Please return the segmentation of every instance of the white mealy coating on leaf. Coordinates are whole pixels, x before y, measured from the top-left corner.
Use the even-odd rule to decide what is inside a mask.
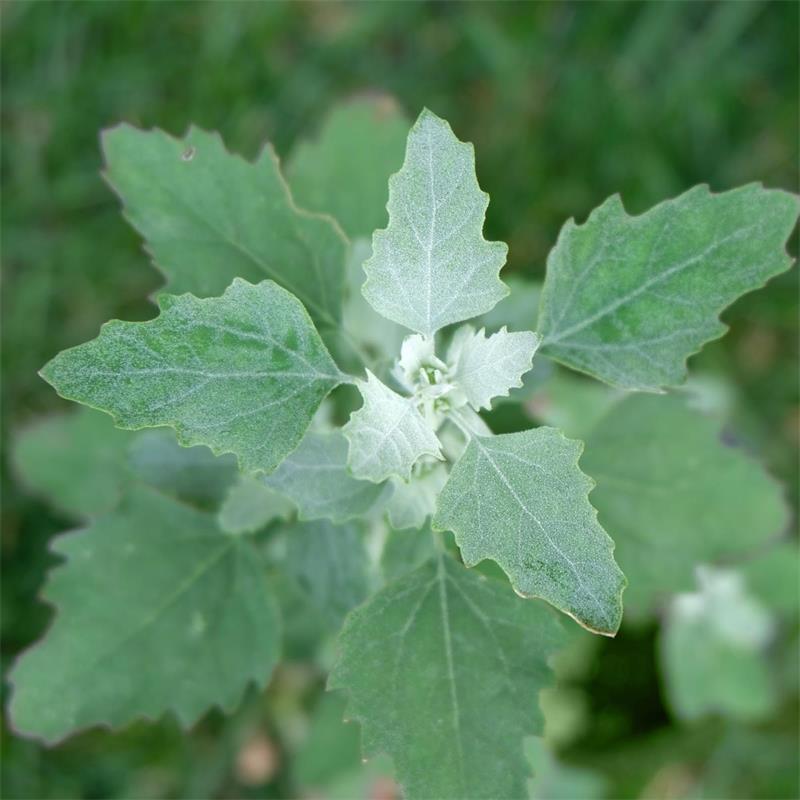
[[[439,496],[438,509],[433,523],[436,528],[453,531],[465,562],[469,567],[488,557],[498,563],[508,575],[518,594],[543,598],[592,631],[614,636],[622,616],[621,594],[626,582],[613,557],[613,542],[598,522],[588,498],[593,482],[577,466],[583,443],[567,439],[556,429],[543,427],[529,431],[492,437],[474,436]]]
[[[531,369],[533,357],[540,343],[539,336],[530,332],[508,332],[505,326],[493,335],[486,337],[484,328],[476,332],[469,326],[463,326],[455,335],[446,359],[451,366],[450,378],[476,411],[482,408],[490,409],[492,398],[509,395],[509,389],[522,386],[522,375]]]
[[[714,713],[750,721],[763,719],[775,710],[777,697],[765,649],[774,631],[774,622],[770,613],[755,597],[749,594],[740,573],[727,569],[700,567],[697,571],[698,592],[676,595],[669,607],[661,631],[659,651],[667,701],[675,714],[684,719],[694,719]]]
[[[62,396],[109,412],[119,426],[132,429],[168,425],[176,429],[182,444],[207,444],[215,453],[234,452],[246,470],[270,472],[297,445],[322,399],[344,378],[332,360],[303,306],[295,297],[270,280],[254,285],[236,278],[221,297],[202,299],[189,295],[160,297],[161,314],[151,321],[140,323],[113,321],[104,325],[97,339],[58,354],[41,372]]]
[[[770,640],[774,630],[773,620],[766,608],[754,597],[749,594],[741,574],[731,569],[724,569],[700,565],[696,570],[698,592],[677,594],[672,602],[670,613],[675,618],[690,620],[704,618],[719,636],[732,644],[748,648],[757,649],[764,647]]]
[[[475,173],[473,146],[457,140],[448,123],[424,109],[409,135],[403,168],[390,179],[388,208],[390,220],[386,229],[376,231],[373,237],[373,256],[363,265],[368,278],[361,291],[375,309],[386,317],[429,337],[445,325],[474,317],[491,309],[508,291],[497,276],[506,259],[507,247],[504,243],[485,241],[482,231],[489,196],[480,190]]]
[[[403,397],[390,389],[367,370],[367,382],[359,381],[358,386],[363,398],[363,406],[351,415],[350,419],[342,430],[349,442],[348,464],[354,476],[378,483],[393,475],[398,475],[407,479],[415,462],[424,454],[441,458],[440,444],[432,428],[419,412],[411,399]]]

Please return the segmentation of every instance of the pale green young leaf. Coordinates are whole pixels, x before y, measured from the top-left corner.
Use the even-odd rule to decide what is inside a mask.
[[[483,237],[483,225],[489,198],[477,184],[473,147],[458,140],[447,123],[428,110],[424,110],[410,132],[403,167],[389,180],[389,223],[386,229],[376,231],[373,237],[373,254],[364,266],[367,277],[362,293],[381,315],[429,337],[445,325],[474,317],[491,309],[508,291],[497,276],[506,259],[507,247],[503,242],[487,242]]]
[[[259,531],[270,522],[278,519],[287,520],[294,511],[294,507],[290,501],[278,492],[265,485],[263,481],[251,475],[241,474],[236,484],[231,487],[218,512],[217,519],[220,528],[227,533],[240,534]]]
[[[588,498],[594,482],[577,466],[583,443],[565,438],[558,430],[544,427],[523,432],[492,437],[474,436],[460,460],[454,465],[447,484],[441,493],[433,527],[453,531],[467,567],[492,558],[507,573],[516,592],[525,597],[542,597],[591,631],[614,636],[621,622],[624,577],[613,557],[614,544],[597,520],[597,515]]]
[[[255,285],[236,279],[220,298],[198,299],[191,295],[161,296],[161,315],[144,324],[113,321],[105,324],[96,340],[60,353],[41,372],[63,397],[109,412],[120,427],[132,429],[165,425],[174,427],[182,444],[206,444],[216,453],[236,453],[244,469],[270,471],[297,445],[321,401],[343,378],[298,300],[270,280]]]
[[[227,151],[219,135],[192,127],[183,139],[176,139],[160,130],[142,131],[124,124],[103,133],[107,180],[122,198],[126,217],[145,239],[154,261],[167,277],[167,290],[174,294],[189,292],[203,297],[220,295],[237,276],[256,283],[268,277],[298,297],[320,328],[336,327],[341,317],[346,240],[332,219],[296,209],[272,148],[268,144],[253,164]]]
[[[134,477],[164,493],[205,510],[216,510],[237,479],[238,471],[236,460],[232,455],[215,456],[208,448],[203,446],[183,447],[177,442],[174,431],[166,429],[143,430],[135,435],[129,449],[128,458],[131,472]]]
[[[348,464],[354,477],[380,483],[393,475],[408,480],[414,464],[424,455],[440,458],[440,444],[432,428],[417,409],[411,400],[394,392],[367,370],[367,381],[359,381],[358,386],[363,398],[363,406],[354,412],[342,430],[349,443]]]
[[[9,713],[17,730],[52,743],[77,730],[101,724],[116,728],[142,717],[155,718],[171,710],[185,727],[192,724],[212,705],[231,711],[249,684],[264,685],[277,661],[279,642],[279,621],[258,557],[245,540],[220,534],[211,515],[191,509],[148,488],[139,487],[130,492],[115,511],[94,521],[90,528],[58,538],[53,549],[67,561],[54,570],[43,594],[58,612],[43,641],[23,654],[10,675],[14,689]]]
[[[13,452],[13,465],[25,485],[48,499],[56,507],[74,516],[85,517],[108,511],[119,502],[126,478],[127,451],[135,434],[115,428],[108,416],[90,409],[79,409],[72,413],[48,417],[22,430],[16,439]]]
[[[543,722],[537,703],[537,692],[552,680],[547,658],[562,644],[563,631],[556,616],[543,604],[518,599],[504,584],[468,571],[447,555],[441,554],[414,571],[391,583],[350,614],[340,636],[340,657],[329,678],[330,688],[348,690],[347,717],[361,722],[363,754],[368,758],[384,752],[392,758],[405,798],[475,798],[524,797],[528,771],[521,742],[525,736],[541,732]]]
[[[387,96],[373,96],[354,99],[335,108],[327,118],[317,139],[301,141],[292,153],[286,167],[287,176],[297,203],[310,211],[327,213],[335,218],[349,237],[370,237],[375,229],[386,225],[387,182],[391,174],[397,171],[402,163],[409,123],[393,99]]]
[[[681,396],[632,396],[615,405],[588,436],[582,467],[598,483],[591,496],[602,524],[614,536],[616,558],[629,580],[625,596],[626,620],[649,618],[672,594],[692,588],[694,565],[723,559],[728,561],[753,552],[758,546],[779,536],[789,522],[781,488],[748,453],[722,442],[721,423],[689,408]]]
[[[447,481],[447,471],[443,463],[435,462],[431,464],[423,464],[419,471],[415,470],[408,481],[397,478],[392,479],[393,490],[386,506],[389,521],[392,527],[399,530],[422,527],[430,516],[434,514],[439,493]]]
[[[593,212],[582,226],[567,221],[549,258],[541,303],[538,329],[543,338],[543,352],[567,365],[621,388],[654,391],[684,382],[687,358],[705,343],[722,335],[726,329],[718,314],[740,296],[763,285],[771,277],[787,269],[792,262],[783,247],[798,218],[798,197],[752,184],[725,193],[711,194],[706,186],[699,186],[636,217],[629,216],[616,195]]]
[[[763,719],[773,711],[777,700],[764,651],[773,635],[773,622],[768,612],[747,590],[739,574],[734,571],[699,568],[698,573],[699,591],[679,595],[672,601],[661,633],[660,650],[663,677],[668,701],[675,714],[684,719],[693,720],[712,714],[720,714],[747,721]]]
[[[298,523],[286,529],[286,558],[284,564],[287,573],[292,576],[311,601],[318,615],[324,619],[331,630],[338,630],[346,614],[366,598],[369,590],[368,577],[369,558],[365,547],[363,531],[359,525],[352,522],[341,525],[335,525],[326,520]]]
[[[450,378],[463,393],[470,404],[475,410],[491,408],[491,399],[502,396],[507,397],[511,389],[523,387],[522,376],[531,369],[533,358],[540,343],[539,336],[530,332],[508,332],[505,326],[487,338],[484,329],[476,331],[469,326],[464,326],[456,332],[448,351],[447,362],[452,365]]]
[[[281,464],[274,473],[265,479],[266,484],[292,500],[297,507],[301,520],[329,519],[339,523],[363,515],[387,497],[392,489],[386,484],[379,484],[355,478],[349,471],[347,465],[348,448],[347,441],[339,431],[324,433],[309,431],[296,449]]]

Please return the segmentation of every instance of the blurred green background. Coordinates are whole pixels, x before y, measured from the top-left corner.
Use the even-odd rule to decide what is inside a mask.
[[[154,314],[146,298],[161,282],[100,176],[99,130],[121,120],[181,135],[190,122],[221,132],[229,147],[251,158],[266,139],[285,157],[300,136],[313,135],[334,103],[360,92],[391,93],[413,119],[424,104],[449,120],[460,138],[475,142],[480,183],[491,194],[486,237],[510,243],[509,270],[540,278],[560,225],[572,215],[580,220],[611,193],[620,192],[629,211],[638,212],[701,181],[720,191],[751,180],[798,191],[798,30],[800,6],[795,2],[503,3],[363,2],[353,3],[11,2],[2,4],[2,64],[3,458],[17,429],[47,412],[67,407],[35,374],[58,350],[88,340],[108,318],[143,319]],[[569,759],[605,772],[610,797],[796,797],[796,698],[779,719],[758,728],[726,728],[715,722],[677,728],[662,705],[651,630],[626,631],[614,642],[597,642],[591,669],[574,678],[590,702],[583,732],[564,751]],[[3,796],[8,798],[285,797],[292,790],[281,748],[282,736],[320,681],[291,665],[279,672],[266,696],[227,722],[213,713],[187,737],[170,720],[120,733],[87,732],[50,751],[3,731]],[[800,405],[797,368],[797,269],[725,312],[732,331],[693,360],[692,367],[720,375],[735,388],[735,435],[781,479],[796,503]],[[47,553],[48,538],[71,525],[24,491],[6,464],[3,473],[2,667],[41,633],[50,614],[35,596],[52,559]]]

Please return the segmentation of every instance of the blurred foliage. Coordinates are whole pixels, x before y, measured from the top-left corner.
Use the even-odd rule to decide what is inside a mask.
[[[800,8],[796,3],[343,3],[103,3],[11,2],[2,5],[2,249],[5,283],[3,295],[3,450],[20,426],[63,404],[35,373],[57,351],[92,337],[108,318],[141,319],[154,315],[146,298],[161,282],[100,176],[99,130],[121,120],[182,134],[191,122],[220,131],[231,149],[253,158],[265,139],[285,158],[299,137],[313,134],[336,102],[360,92],[390,93],[412,118],[424,104],[449,120],[461,138],[475,143],[481,185],[492,195],[486,237],[510,243],[509,270],[539,279],[560,225],[571,215],[580,220],[611,193],[620,192],[629,211],[638,212],[701,181],[719,191],[752,180],[798,190],[798,27]],[[136,726],[120,734],[91,731],[49,751],[4,729],[3,796],[11,798],[288,797],[299,791],[289,760],[307,738],[310,711],[319,700],[322,676],[299,661],[309,646],[298,627],[289,651],[299,662],[280,669],[266,695],[227,720],[212,713],[187,737],[170,721]],[[569,765],[603,774],[611,797],[796,797],[796,696],[774,721],[752,730],[712,720],[681,728],[672,723],[660,697],[654,630],[624,630],[615,642],[598,642],[588,670],[570,680],[587,702],[586,725],[563,754]],[[727,311],[731,333],[692,362],[730,388],[734,435],[784,481],[796,501],[800,408],[797,368],[797,269]],[[34,599],[48,565],[47,541],[71,523],[26,494],[7,465],[3,472],[3,665],[40,634],[50,612]],[[299,621],[312,621],[288,587],[287,602]],[[775,660],[795,662],[796,642]],[[391,790],[373,782],[373,797]]]

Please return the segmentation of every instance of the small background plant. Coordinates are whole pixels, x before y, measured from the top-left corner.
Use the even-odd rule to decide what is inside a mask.
[[[616,557],[627,573],[639,576],[625,592],[626,619],[631,623],[611,646],[587,634],[578,636],[556,665],[561,687],[545,694],[546,748],[539,740],[526,741],[525,757],[534,768],[533,796],[549,797],[559,792],[568,796],[619,796],[641,791],[647,796],[661,796],[665,791],[658,782],[680,778],[688,793],[698,790],[708,795],[745,790],[735,768],[741,753],[763,752],[762,769],[749,773],[749,796],[792,796],[792,721],[781,710],[797,690],[791,667],[797,606],[792,589],[796,584],[796,548],[791,542],[768,550],[759,558],[747,558],[738,572],[706,570],[692,586],[692,565],[700,562],[742,560],[736,554],[752,556],[752,549],[787,527],[786,513],[777,488],[752,459],[720,443],[720,430],[734,431],[762,455],[772,453],[772,468],[793,461],[782,446],[767,402],[748,404],[718,365],[730,362],[741,372],[747,351],[728,344],[714,344],[692,363],[700,366],[690,394],[694,405],[701,404],[708,414],[703,416],[681,399],[635,396],[623,401],[599,385],[560,371],[541,374],[548,361],[537,354],[529,385],[516,390],[524,402],[501,403],[486,418],[496,433],[521,431],[537,422],[554,425],[588,442],[580,467],[599,481],[590,498],[601,513],[600,521],[617,539]],[[349,514],[336,506],[341,490],[310,497],[301,491],[308,482],[291,478],[320,463],[320,452],[331,453],[323,433],[315,434],[274,473],[270,490],[292,501],[282,506],[275,494],[265,495],[264,484],[238,479],[232,461],[196,455],[203,451],[175,449],[174,438],[159,431],[132,435],[112,429],[104,418],[90,412],[40,423],[18,438],[16,462],[19,474],[72,518],[95,520],[84,539],[65,539],[59,549],[78,565],[83,554],[99,558],[95,545],[117,558],[126,549],[125,529],[129,524],[152,534],[139,552],[126,553],[129,559],[141,558],[143,567],[154,563],[149,553],[164,554],[163,540],[155,534],[170,519],[170,531],[195,530],[191,544],[198,569],[214,564],[218,588],[191,599],[190,629],[175,628],[175,636],[189,634],[201,642],[210,620],[220,621],[220,608],[237,621],[254,614],[261,620],[270,620],[280,612],[269,599],[254,608],[251,595],[228,596],[224,576],[234,569],[246,583],[249,560],[242,558],[241,547],[252,547],[241,538],[219,539],[217,525],[237,534],[260,531],[273,517],[272,530],[281,525],[280,518],[293,515],[292,505],[306,509],[311,502],[318,504],[304,516],[326,518],[339,525],[337,542],[344,542],[351,556],[345,560],[348,571],[319,571],[320,564],[330,563],[337,553],[324,550],[332,542],[330,522],[307,522],[285,535],[272,535],[265,554],[272,563],[282,563],[282,572],[272,575],[284,620],[282,649],[291,664],[280,669],[265,700],[246,703],[237,714],[226,720],[212,714],[187,741],[167,721],[157,728],[139,726],[112,739],[108,734],[86,734],[44,756],[44,781],[34,787],[29,758],[38,751],[29,744],[14,740],[11,767],[4,775],[13,796],[64,796],[64,786],[91,779],[100,781],[102,797],[128,792],[136,796],[161,796],[179,791],[192,796],[263,794],[260,784],[268,783],[277,796],[288,796],[308,786],[353,797],[362,791],[353,781],[375,785],[376,775],[389,774],[389,765],[373,761],[366,772],[358,768],[358,743],[350,737],[354,726],[340,728],[342,708],[336,694],[320,695],[322,675],[333,661],[323,644],[350,608],[361,603],[383,578],[399,577],[408,566],[428,558],[431,532],[389,538],[376,576],[369,568],[375,556],[362,548],[360,534],[342,519]],[[385,201],[386,178],[399,167],[409,123],[389,100],[375,99],[351,105],[330,117],[322,132],[307,145],[298,145],[287,164],[287,173],[298,203],[313,210],[333,213],[352,242],[386,223],[380,217]],[[482,186],[492,191],[488,238],[503,238],[496,231],[518,227],[520,236],[507,236],[520,274],[527,258],[525,240],[548,212],[529,223],[536,206],[528,188],[516,192],[533,205],[530,215],[500,199],[502,182],[494,186],[484,178],[482,144],[477,140],[478,162]],[[247,635],[239,623],[215,628],[227,632],[220,651],[241,668],[241,680],[259,679],[279,644],[268,637],[275,625],[258,626],[256,635]],[[383,345],[397,354],[402,336],[377,325],[367,305],[358,309],[361,354],[354,353],[351,339],[329,343],[343,370],[347,359],[369,357],[377,373]],[[490,333],[506,323],[513,332],[537,327],[529,311],[539,305],[536,285],[512,280],[512,295],[480,321]],[[194,687],[186,685],[177,666],[172,685],[166,668],[159,676],[166,703],[177,706],[184,721],[191,721],[205,708]],[[748,7],[750,12],[719,12],[704,19],[707,32],[717,31],[718,41],[738,41],[731,31],[778,23]],[[652,359],[638,355],[601,377],[629,388],[640,388],[644,379],[658,385],[671,382],[670,372],[651,374]],[[62,569],[48,587],[54,601],[76,590],[103,597],[104,586],[92,582],[100,579],[116,589],[119,575],[87,570],[68,585],[68,573]],[[97,773],[70,766],[70,759],[84,747],[99,747],[108,756],[118,751],[118,770]],[[699,180],[717,177],[711,172],[726,167],[721,157],[710,158],[684,181],[675,178],[641,205],[641,209]],[[559,223],[572,214],[582,220],[589,208],[614,190],[625,188],[623,181],[592,194],[585,208],[563,208],[547,242],[543,236],[537,260],[541,264]],[[487,30],[500,30],[519,21],[510,16],[502,25],[479,13],[463,17],[475,23],[464,29],[465,40],[475,47]],[[302,298],[324,337],[326,313],[324,287],[303,280],[295,289],[322,292],[314,310],[314,299]],[[364,509],[387,500],[373,484],[355,486],[347,504]],[[125,674],[132,659],[139,659],[139,679],[148,682],[148,647],[139,642],[134,652],[121,653],[126,670],[107,670],[106,675]],[[396,528],[419,512],[414,503],[397,503],[403,492],[395,490],[391,512]],[[395,163],[376,163],[362,157],[370,149],[358,144],[384,136],[379,153],[396,153]],[[151,192],[142,208],[128,207],[129,218],[139,227],[158,223],[158,215],[146,216],[155,198]],[[207,648],[199,647],[195,665],[212,683],[219,665]],[[233,275],[217,279],[212,270],[201,273],[219,282],[193,289],[200,295],[220,294],[241,270],[233,266]],[[770,166],[758,171],[749,163],[747,172],[714,181],[714,186],[733,185],[752,177],[771,178]],[[641,677],[641,687],[627,678],[623,681],[624,697],[615,693],[616,658]],[[130,770],[130,765],[155,763],[151,748],[156,747],[170,777],[154,778],[150,771]],[[212,141],[186,142],[179,152],[185,165],[215,145]],[[137,170],[115,172],[106,139],[109,178],[125,196],[121,183],[137,180]],[[132,586],[131,604],[108,609],[110,624],[123,624],[122,614],[137,607],[141,586]],[[432,496],[441,489],[435,464],[415,476]],[[189,746],[187,773],[195,783],[186,783],[170,754]],[[640,481],[642,475],[653,475],[654,487],[643,499],[641,485],[633,494],[625,480]],[[241,691],[220,685],[217,703],[234,706]],[[326,253],[336,252],[337,237],[320,229],[304,230],[301,237],[329,236]],[[185,291],[192,274],[171,274],[170,291]],[[663,30],[664,18],[652,19],[642,12],[639,30]],[[651,683],[658,663],[662,664],[662,689],[668,711],[658,702],[659,692]],[[169,572],[170,559],[164,558],[159,579],[165,588],[176,584],[176,576]],[[358,185],[358,193],[326,192],[325,187],[336,186],[348,178]],[[5,619],[23,630],[26,617],[7,604]],[[779,305],[767,305],[763,318],[773,327],[780,318]],[[695,652],[700,641],[706,645],[703,664],[694,664],[685,654]],[[576,323],[560,326],[560,319],[551,338],[570,341],[568,332]],[[535,155],[530,141],[520,139],[519,148],[525,158],[540,157],[548,148]],[[350,263],[358,267],[366,251],[357,244],[350,248]],[[314,362],[317,373],[332,382],[340,378],[334,370]],[[755,421],[761,418],[775,445],[767,448]],[[667,147],[662,152],[650,144],[655,157],[674,170]],[[708,664],[739,665],[720,682],[720,669],[708,669]],[[504,181],[519,179],[519,170],[509,176],[498,158],[496,174]],[[658,661],[653,658],[653,621],[659,618]],[[570,181],[553,179],[544,192],[561,192]],[[483,598],[501,616],[499,605],[507,603],[506,596]],[[779,155],[771,182],[791,187],[790,181],[781,179]],[[783,375],[791,392],[794,364],[787,360]],[[434,15],[427,23],[439,33],[450,28]],[[540,330],[548,332],[560,314],[540,319]],[[147,697],[155,716],[163,705],[153,691]],[[125,130],[117,131],[120,160],[124,165]],[[639,730],[649,734],[644,741],[626,744],[627,737]],[[524,652],[541,652],[541,630]],[[445,786],[448,793],[471,796],[467,786]],[[514,601],[514,608],[529,609],[541,606],[538,601]],[[385,20],[378,11],[362,16],[379,27]],[[684,15],[668,16],[677,32],[683,30]],[[11,600],[21,575],[17,550]],[[24,574],[33,592],[41,578],[29,571]],[[408,788],[411,778],[396,753],[402,772],[398,777]],[[608,160],[620,143],[609,142],[601,158]],[[201,755],[206,740],[216,756],[210,762]],[[76,224],[73,242],[91,241]],[[597,373],[598,364],[583,362],[571,365]],[[73,344],[96,333],[88,328],[85,335],[73,337],[63,344]],[[215,193],[198,191],[191,200],[215,198]],[[36,16],[19,17],[17,24],[35,25]],[[468,126],[462,127],[453,120],[461,138],[470,138]],[[557,18],[530,11],[537,23]],[[632,746],[639,756],[635,770],[629,766]],[[357,153],[356,158],[330,157],[331,148],[335,153]],[[69,542],[82,542],[83,550],[64,550]],[[493,220],[491,215],[498,201],[506,209]],[[182,305],[174,304],[169,312],[179,320]],[[347,451],[345,441],[331,448],[334,454]],[[198,769],[190,752],[196,752],[206,771]],[[773,287],[764,296],[787,297]],[[363,207],[350,207],[351,198],[362,199]],[[45,347],[44,358],[51,356],[59,347]],[[492,725],[503,726],[500,708]],[[270,448],[289,446],[270,438]],[[433,396],[429,413],[440,412]],[[609,10],[608,24],[621,24]],[[103,281],[121,273],[105,270]],[[34,291],[28,283],[17,284],[30,294]],[[441,769],[435,774],[446,780],[449,771]],[[340,678],[346,680],[347,664],[340,668]],[[58,718],[37,723],[58,726]],[[569,353],[551,353],[569,362]],[[91,270],[96,257],[83,259]],[[12,174],[18,176],[24,162],[18,163]],[[85,263],[74,274],[87,275]],[[109,259],[118,256],[115,248],[109,248]],[[164,123],[168,115],[147,121]],[[16,226],[13,242],[22,242]],[[367,651],[354,642],[354,653]],[[428,714],[436,709],[428,703],[423,707]],[[745,308],[760,307],[753,298]],[[675,761],[676,748],[686,759]],[[95,19],[87,14],[83,24],[91,24]],[[529,621],[521,630],[536,630]],[[209,526],[215,509],[219,520]],[[174,542],[179,551],[186,552],[185,545]],[[372,642],[368,627],[362,635]],[[561,761],[554,760],[554,749],[560,753]],[[70,24],[68,14],[58,24]],[[158,652],[158,640],[148,646]],[[351,626],[350,637],[361,635]],[[75,640],[67,630],[65,642]],[[417,692],[410,692],[410,698],[420,700]],[[623,766],[614,767],[615,754]],[[547,310],[547,291],[541,307]],[[753,394],[766,391],[760,384]],[[524,698],[515,708],[525,709]],[[170,498],[182,498],[178,507]],[[148,707],[130,710],[148,713]],[[682,768],[684,763],[703,767]],[[665,553],[664,540],[672,544]],[[794,316],[789,306],[789,325]],[[745,628],[749,636],[737,634]]]

